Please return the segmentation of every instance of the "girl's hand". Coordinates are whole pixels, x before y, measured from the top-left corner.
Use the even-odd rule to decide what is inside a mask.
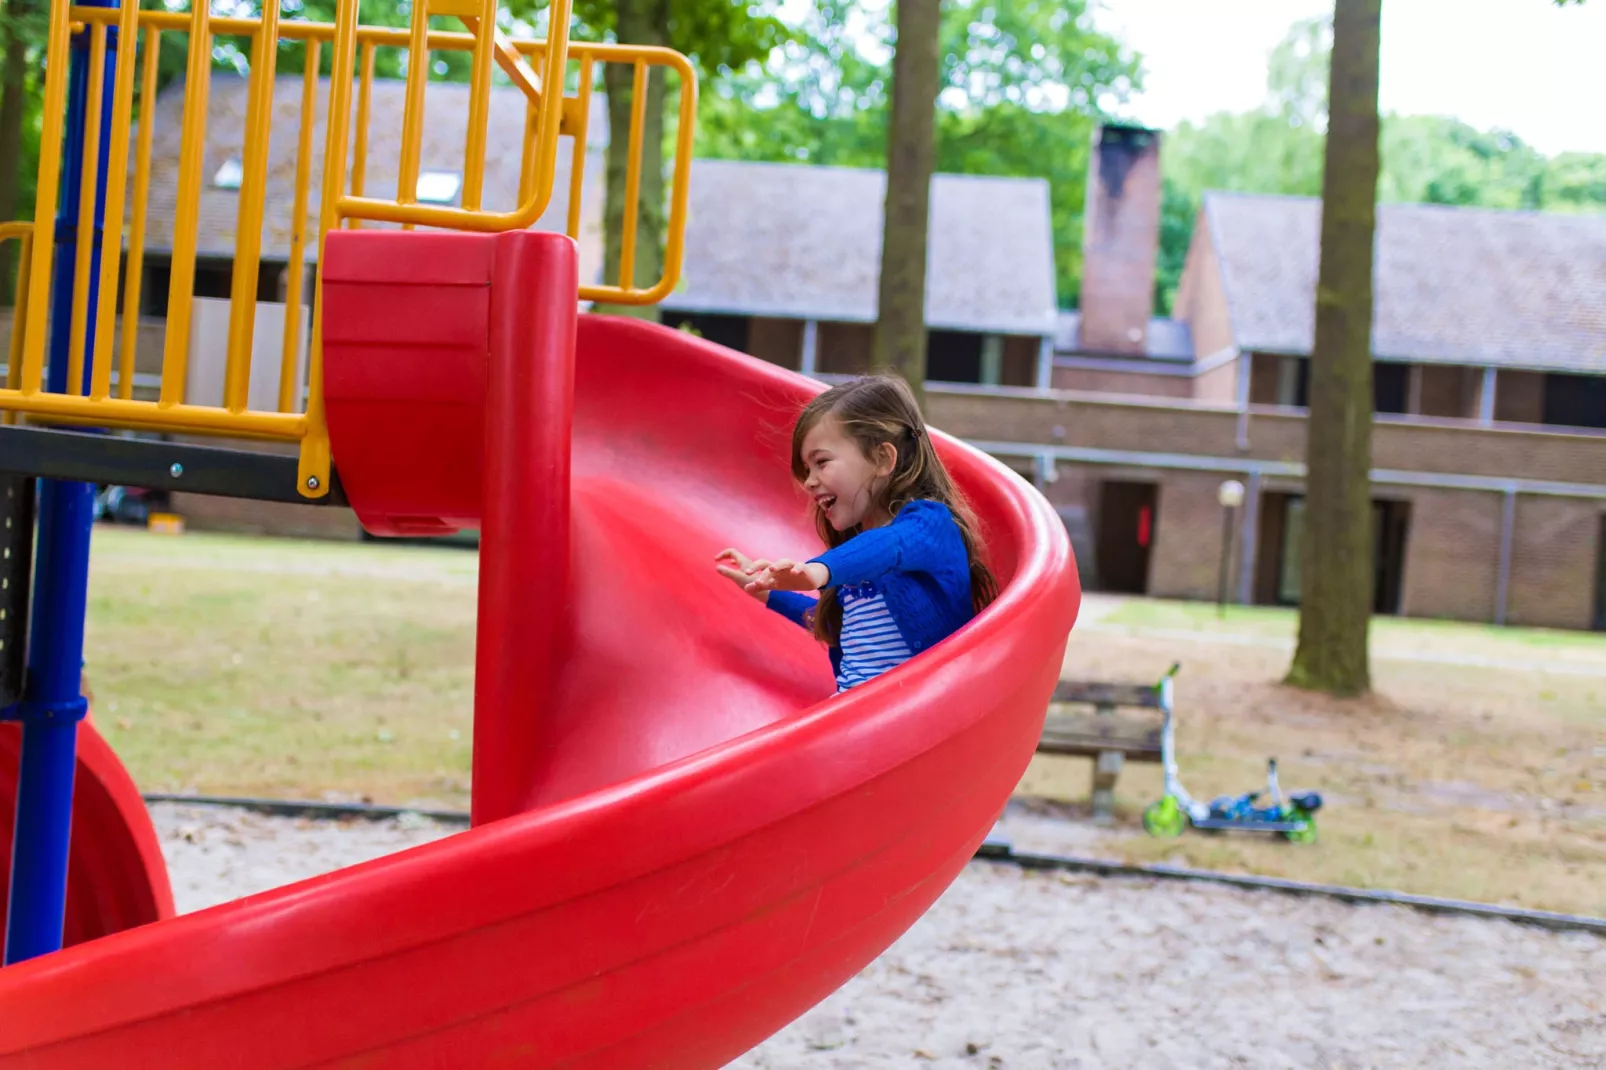
[[[735,548],[727,548],[715,556],[716,568],[721,574],[735,583],[763,603],[768,603],[768,590],[755,589],[753,585],[756,576],[769,566],[768,560],[751,560]]]
[[[787,560],[781,560],[769,565],[756,573],[748,590],[767,590],[810,591],[819,589],[829,582],[830,575],[828,567],[818,563],[798,563]]]

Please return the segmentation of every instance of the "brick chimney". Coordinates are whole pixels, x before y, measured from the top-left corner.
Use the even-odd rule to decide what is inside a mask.
[[[1161,183],[1159,165],[1160,131],[1137,126],[1106,124],[1097,130],[1086,185],[1079,346],[1084,351],[1140,355],[1146,351],[1147,327],[1153,305],[1161,204]]]

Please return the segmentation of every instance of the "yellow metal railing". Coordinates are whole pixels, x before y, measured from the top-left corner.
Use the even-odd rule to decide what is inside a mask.
[[[341,2],[333,25],[281,19],[271,2],[260,19],[212,17],[205,1],[188,11],[139,10],[135,0],[115,8],[51,5],[36,216],[32,224],[0,225],[0,240],[18,237],[26,246],[19,281],[42,280],[19,299],[1,411],[56,422],[299,442],[301,494],[313,499],[327,493],[330,458],[322,404],[321,300],[315,295],[303,407],[298,379],[309,206],[322,48],[332,49],[316,247],[331,229],[372,224],[493,232],[531,227],[543,216],[553,196],[560,135],[574,137],[565,231],[579,241],[589,115],[598,64],[631,63],[636,101],[628,137],[627,198],[619,282],[580,286],[580,299],[637,304],[655,303],[672,291],[681,271],[696,97],[696,75],[686,58],[668,49],[570,42],[568,35],[572,0],[552,0],[547,40],[509,40],[496,30],[496,0],[421,0],[408,28],[359,27],[356,2]],[[197,404],[186,398],[213,50],[218,38],[247,38],[249,65],[221,406]],[[89,78],[78,235],[93,233],[95,175],[103,162],[107,171],[106,244],[127,229],[121,348],[112,366],[119,258],[110,247],[99,264],[98,301],[89,301],[93,251],[87,239],[76,243],[68,384],[65,392],[49,392],[43,383],[54,245],[28,242],[28,234],[53,233],[52,217],[60,190],[70,36],[89,34]],[[282,42],[299,42],[304,49],[283,336],[274,409],[250,407],[252,355],[278,59]],[[186,34],[188,47],[167,300],[167,330],[156,397],[136,396],[135,368],[150,198],[158,52],[164,35]],[[681,89],[662,276],[651,286],[634,285],[647,75],[657,65],[677,73]],[[427,76],[433,51],[471,53],[469,109],[462,164],[460,207],[419,203]],[[408,58],[395,198],[369,195],[371,113],[377,49],[405,49]],[[490,211],[483,202],[494,63],[524,97],[518,199],[510,210]],[[99,159],[104,60],[112,25],[117,31],[108,159]],[[459,19],[466,33],[430,28],[429,19],[441,15]],[[578,65],[577,96],[562,93],[570,63]],[[142,120],[132,145],[135,84]]]
[[[13,315],[5,387],[11,390],[17,389],[20,383],[22,346],[24,335],[24,313],[27,305],[30,274],[30,254],[32,239],[32,224],[24,222],[0,223],[0,248],[6,240],[16,240],[20,247],[13,305]],[[10,411],[0,411],[0,423],[14,423],[18,414]]]

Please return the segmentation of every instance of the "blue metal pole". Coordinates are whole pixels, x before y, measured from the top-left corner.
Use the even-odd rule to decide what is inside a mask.
[[[4,961],[7,965],[60,949],[63,935],[78,724],[88,708],[80,693],[94,489],[93,484],[44,480],[40,485],[37,544],[26,682],[22,701],[6,713],[23,724]],[[115,29],[108,33],[94,233],[77,235],[89,66],[89,32],[80,32],[73,43],[62,177],[62,196],[56,223],[48,390],[62,393],[67,387],[76,244],[81,239],[93,242],[89,308],[94,309],[98,287],[115,65]],[[89,317],[82,389],[87,391],[94,340],[94,316]],[[115,6],[114,0],[88,0],[97,6]]]

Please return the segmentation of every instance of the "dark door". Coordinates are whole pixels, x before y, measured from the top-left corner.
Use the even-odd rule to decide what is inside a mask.
[[[1391,615],[1399,612],[1406,543],[1409,523],[1410,503],[1405,501],[1378,501],[1373,504],[1375,543],[1374,567],[1375,571],[1374,613]]]
[[[1599,530],[1597,540],[1597,568],[1595,582],[1595,608],[1593,624],[1594,630],[1606,631],[1606,513],[1600,517]]]
[[[1154,483],[1107,481],[1101,484],[1096,546],[1097,572],[1103,590],[1120,593],[1143,594],[1147,592],[1150,555],[1156,527],[1158,488]]]

